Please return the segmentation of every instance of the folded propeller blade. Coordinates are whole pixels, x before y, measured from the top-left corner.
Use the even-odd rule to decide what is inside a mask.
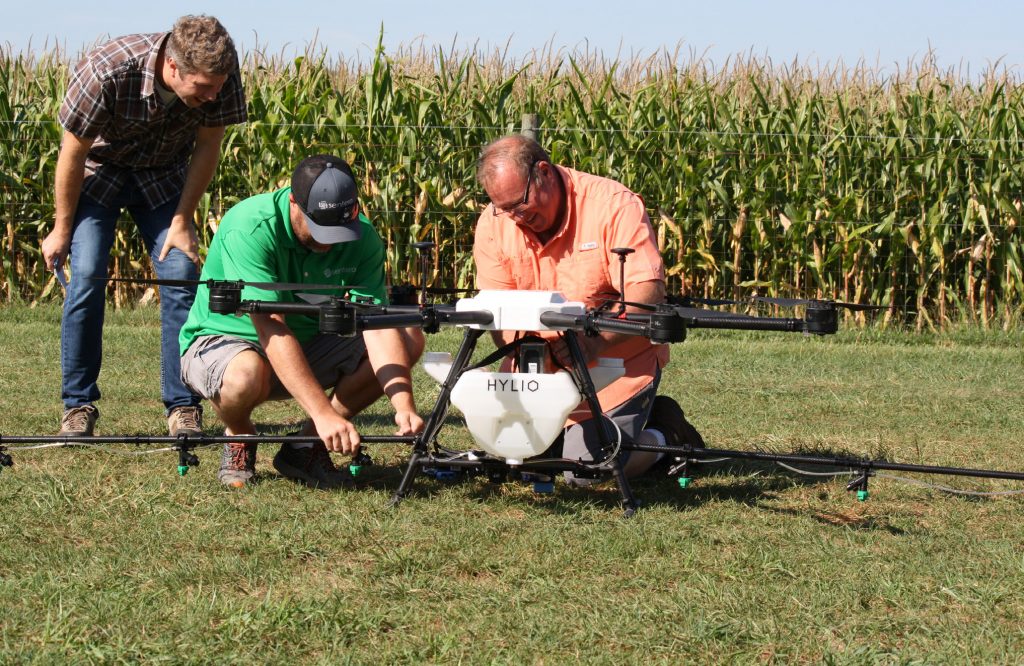
[[[638,302],[624,301],[612,298],[604,298],[598,300],[605,305],[601,306],[603,307],[611,305],[622,305],[629,306],[648,311],[657,311],[658,307],[656,304],[640,303]]]
[[[856,303],[841,302],[823,299],[776,298],[772,297],[751,297],[752,301],[776,305],[783,307],[791,307],[804,306],[816,304],[827,304],[847,309],[853,311],[879,311],[889,309],[888,306]]]
[[[234,283],[244,287],[250,287],[273,291],[314,291],[331,290],[329,291],[360,289],[365,288],[360,285],[342,285],[290,283],[253,282],[238,280],[212,280],[151,279],[141,278],[93,278],[113,282],[117,282],[133,284],[144,284],[160,286],[173,286],[184,287],[205,285],[211,288],[222,283]]]
[[[711,306],[734,305],[742,305],[747,303],[742,301],[727,299],[720,299],[686,296],[668,296],[667,301],[674,305],[685,307],[690,307],[696,304]]]

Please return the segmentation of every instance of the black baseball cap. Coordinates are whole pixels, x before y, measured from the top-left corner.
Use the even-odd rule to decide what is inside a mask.
[[[343,159],[330,155],[315,155],[304,159],[293,172],[291,188],[293,198],[304,214],[310,233],[315,241],[322,244],[332,244],[359,240],[362,232],[359,216],[352,213],[357,200],[357,185],[350,166]]]

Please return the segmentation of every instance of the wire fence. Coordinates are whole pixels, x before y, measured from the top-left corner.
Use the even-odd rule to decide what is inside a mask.
[[[418,69],[377,49],[374,60],[354,73],[318,57],[251,64],[243,72],[251,120],[226,132],[220,165],[196,216],[201,243],[208,243],[225,211],[241,199],[284,183],[295,161],[312,152],[338,152],[353,165],[361,185],[360,201],[387,242],[387,268],[392,282],[417,282],[415,241],[434,240],[434,269],[428,279],[436,286],[472,287],[471,251],[474,220],[487,201],[474,180],[475,161],[483,145],[500,135],[521,130],[526,117],[539,111],[535,129],[556,163],[619,180],[645,199],[674,291],[707,296],[775,295],[820,297],[888,305],[890,319],[925,328],[962,320],[1009,327],[1020,319],[1023,287],[1020,211],[1024,180],[1024,103],[1016,81],[991,78],[975,85],[926,68],[887,83],[862,76],[816,78],[813,74],[748,65],[709,80],[692,71],[587,66],[572,59],[561,69],[488,69],[472,59],[440,61]],[[54,120],[64,87],[66,64],[48,58],[33,63],[0,56],[0,231],[4,232],[2,298],[8,301],[56,298],[52,277],[40,260],[39,243],[52,224],[53,174],[61,131]],[[150,272],[137,235],[125,219],[115,239],[111,270],[126,278]],[[139,294],[121,286],[111,294],[117,304],[135,303]]]

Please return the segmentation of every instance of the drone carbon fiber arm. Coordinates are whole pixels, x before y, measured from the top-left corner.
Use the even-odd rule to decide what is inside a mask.
[[[673,343],[685,340],[687,328],[705,328],[791,332],[822,335],[835,333],[838,329],[838,307],[826,301],[809,304],[803,318],[760,317],[671,305],[654,306],[654,312],[632,312],[615,317],[602,310],[592,310],[579,314],[546,311],[540,315],[540,322],[553,329],[572,329],[591,335],[612,332],[646,337],[657,343]],[[211,290],[211,310],[241,314],[300,314],[319,317],[321,332],[350,336],[365,330],[408,327],[419,327],[428,332],[435,332],[443,325],[489,326],[495,318],[488,310],[459,311],[447,305],[395,306],[365,306],[334,298],[320,304],[272,302],[240,300],[234,287],[221,290]]]
[[[829,301],[810,301],[802,318],[760,317],[667,304],[645,306],[650,312],[632,311],[616,316],[602,309],[592,309],[581,313],[543,312],[538,322],[552,329],[573,329],[592,336],[607,332],[647,337],[655,343],[673,343],[685,340],[687,328],[705,328],[790,332],[823,335],[836,333],[838,329],[838,305]],[[241,300],[241,288],[236,284],[224,283],[210,287],[210,311],[226,314],[299,314],[319,317],[321,332],[350,336],[365,330],[408,327],[419,327],[428,333],[436,332],[442,325],[489,326],[496,320],[489,309],[459,310],[450,305],[388,306],[363,305],[332,297],[327,302],[316,304]]]
[[[838,310],[824,301],[818,307],[808,306],[805,318],[779,318],[751,316],[666,305],[657,306],[652,313],[630,313],[620,317],[610,317],[594,310],[580,315],[551,312],[543,313],[540,317],[541,322],[548,326],[578,330],[588,334],[604,331],[612,331],[644,336],[657,343],[669,343],[684,341],[687,328],[705,328],[791,332],[822,335],[835,333],[838,329]]]
[[[403,312],[397,312],[390,308],[383,308],[380,313],[358,314],[356,319],[358,330],[369,330],[385,328],[419,326],[428,332],[436,332],[441,325],[487,325],[493,321],[493,314],[484,310],[478,311],[457,311],[450,306],[426,305],[418,307],[415,311]]]
[[[210,311],[226,314],[294,314],[319,317],[320,332],[352,337],[361,331],[394,328],[421,327],[425,332],[436,332],[442,324],[451,325],[486,325],[493,321],[493,315],[485,310],[458,312],[452,306],[436,305],[408,306],[379,306],[358,304],[336,298],[317,304],[240,300],[240,289],[233,286],[226,286],[219,289],[210,289]]]

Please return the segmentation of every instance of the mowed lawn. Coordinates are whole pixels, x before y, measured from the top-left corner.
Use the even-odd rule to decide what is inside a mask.
[[[211,663],[342,663],[453,662],[475,663],[654,662],[1014,663],[1024,659],[1024,498],[960,496],[890,478],[873,478],[870,501],[860,502],[844,488],[849,478],[806,477],[766,464],[720,462],[701,466],[694,484],[684,491],[668,477],[638,481],[633,488],[645,505],[632,520],[623,520],[612,485],[536,496],[526,484],[492,484],[482,479],[451,485],[420,478],[414,494],[395,509],[388,506],[407,450],[398,444],[371,447],[376,464],[365,470],[355,490],[328,492],[305,489],[278,477],[270,464],[276,445],[261,447],[258,484],[239,492],[216,483],[217,450],[202,449],[200,467],[179,478],[175,453],[135,455],[136,447],[21,449],[8,445],[16,466],[0,470],[0,663],[126,662]],[[966,330],[939,335],[847,330],[832,338],[696,331],[674,349],[662,390],[679,400],[712,447],[868,455],[904,462],[1024,470],[1024,335]],[[59,419],[59,310],[0,307],[0,436],[55,433]],[[165,434],[158,388],[158,320],[155,308],[108,312],[100,434]],[[903,475],[924,482],[989,493],[1024,489],[1024,483]],[[285,433],[301,419],[296,406],[280,402],[257,413],[268,431]],[[390,411],[382,404],[357,422],[368,435],[390,433]],[[418,401],[424,411],[438,394],[432,380],[417,372]],[[470,443],[455,414],[441,440],[454,446]],[[459,334],[450,330],[427,339],[430,350],[454,350]],[[211,409],[206,432],[220,433]]]

